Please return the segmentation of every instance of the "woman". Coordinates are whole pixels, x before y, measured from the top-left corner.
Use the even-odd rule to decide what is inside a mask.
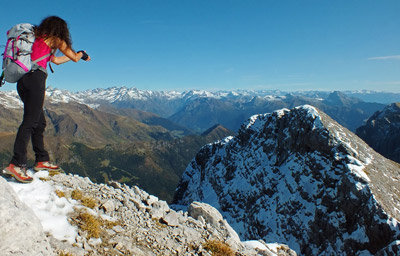
[[[44,19],[39,26],[35,27],[35,41],[32,48],[31,59],[35,60],[58,50],[65,55],[61,56],[54,56],[53,54],[35,64],[31,71],[23,76],[17,83],[17,90],[20,97],[24,104],[24,111],[23,120],[18,130],[14,145],[14,155],[9,165],[5,169],[6,173],[10,174],[17,180],[21,182],[31,182],[33,178],[28,175],[26,170],[27,156],[27,148],[30,138],[35,154],[35,161],[34,170],[60,170],[59,166],[49,163],[49,155],[44,146],[43,135],[46,125],[43,109],[45,94],[47,72],[46,68],[49,61],[58,65],[67,62],[71,60],[77,62],[81,59],[89,62],[90,58],[84,51],[75,52],[72,48],[72,43],[67,23],[62,19],[56,16],[51,16]]]

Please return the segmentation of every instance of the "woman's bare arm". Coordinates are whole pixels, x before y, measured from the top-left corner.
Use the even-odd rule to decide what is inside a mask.
[[[59,45],[58,49],[65,55],[63,56],[58,56],[60,57],[54,56],[51,60],[51,62],[57,65],[65,63],[71,60],[75,62],[77,62],[82,58],[83,54],[82,52],[77,53],[74,51],[69,47],[67,45],[63,40]],[[85,61],[89,61],[90,60],[90,56],[89,58]]]

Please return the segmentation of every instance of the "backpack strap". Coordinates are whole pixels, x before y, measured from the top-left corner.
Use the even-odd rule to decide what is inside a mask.
[[[37,65],[38,67],[37,63],[41,61],[42,60],[46,59],[46,58],[55,54],[56,50],[53,49],[51,52],[35,60],[32,60],[32,63]],[[54,73],[54,71],[51,65],[51,63],[49,60],[49,66],[52,73]]]
[[[52,49],[50,54],[52,55],[56,55],[55,54],[57,50],[56,49]],[[49,61],[49,67],[52,73],[54,73],[54,71],[51,65],[51,61]]]
[[[48,57],[52,55],[50,52],[49,54],[47,54],[35,60],[32,60],[32,64],[33,63],[37,64],[39,61],[43,60]]]

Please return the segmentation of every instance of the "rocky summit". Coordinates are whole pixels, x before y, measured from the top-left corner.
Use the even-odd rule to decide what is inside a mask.
[[[267,242],[279,241],[288,245],[300,255],[400,255],[400,165],[384,158],[351,132],[340,125],[323,112],[309,105],[305,105],[291,109],[283,109],[270,113],[253,116],[241,126],[237,135],[203,147],[185,170],[173,200],[176,204],[187,205],[194,201],[201,201],[216,207],[238,233],[241,239],[262,239]]]
[[[208,204],[197,202],[192,203],[187,212],[172,210],[167,203],[149,194],[137,187],[131,187],[114,182],[108,185],[92,183],[89,179],[74,175],[52,173],[43,175],[39,177],[35,174],[34,181],[30,184],[18,184],[11,179],[0,178],[0,254],[5,256],[26,255],[66,255],[70,256],[97,255],[126,255],[143,256],[176,255],[201,255],[205,256],[218,255],[236,256],[259,255],[282,255],[293,256],[297,254],[287,246],[279,244],[267,244],[261,240],[242,242],[237,234],[217,210]],[[63,222],[60,212],[67,212],[67,221]],[[36,197],[21,199],[21,198],[37,193]],[[47,220],[55,217],[55,221],[49,225]],[[33,207],[44,203],[40,201],[45,201],[45,206],[37,208]],[[26,190],[26,196],[21,195],[21,190]],[[73,231],[68,233],[67,229]]]

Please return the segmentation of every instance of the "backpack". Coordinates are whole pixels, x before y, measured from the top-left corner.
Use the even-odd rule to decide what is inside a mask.
[[[7,32],[7,41],[5,49],[3,56],[3,67],[2,65],[3,72],[0,78],[1,85],[4,84],[4,80],[10,83],[14,83],[18,81],[22,76],[32,70],[33,65],[42,60],[50,56],[51,53],[41,57],[33,61],[31,60],[32,46],[35,40],[34,27],[32,24],[25,23],[21,23],[14,26]]]

